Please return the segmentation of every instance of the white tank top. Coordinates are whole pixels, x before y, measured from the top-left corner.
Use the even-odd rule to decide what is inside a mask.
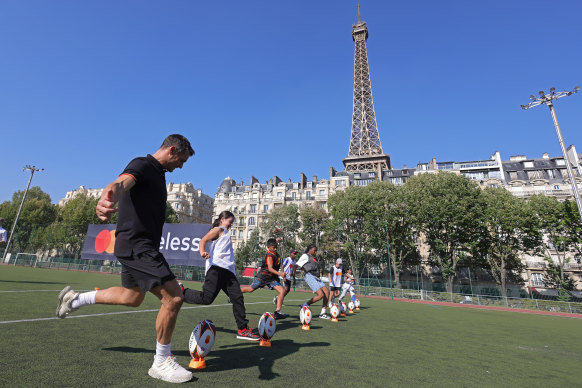
[[[223,230],[222,234],[217,239],[213,241],[210,251],[210,258],[206,262],[206,272],[212,265],[229,270],[236,275],[234,257],[234,253],[230,237],[230,235],[225,227],[219,225],[219,228]]]

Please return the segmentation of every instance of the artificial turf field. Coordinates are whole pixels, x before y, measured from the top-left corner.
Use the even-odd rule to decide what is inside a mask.
[[[218,330],[214,347],[206,358],[207,369],[194,372],[194,379],[185,385],[230,387],[293,386],[357,387],[420,386],[549,387],[582,385],[582,319],[432,305],[362,298],[362,310],[335,323],[313,319],[310,331],[302,331],[298,320],[299,306],[311,296],[304,292],[291,292],[286,299],[284,310],[292,316],[278,322],[271,348],[259,347],[257,342],[236,340],[231,306],[222,293],[211,306],[184,305],[179,315],[172,345],[173,352],[184,367],[189,362],[188,341],[192,328],[202,319],[211,319]],[[147,372],[152,363],[155,346],[154,322],[160,302],[151,294],[140,307],[106,306],[87,306],[63,320],[54,318],[58,292],[69,283],[76,291],[120,285],[120,276],[102,274],[16,267],[0,265],[0,387],[35,387],[167,386],[171,384],[149,378]],[[248,320],[255,328],[262,312],[273,311],[273,291],[259,290],[245,296]],[[200,289],[201,284],[185,282],[185,286]],[[321,306],[311,309],[317,315]]]

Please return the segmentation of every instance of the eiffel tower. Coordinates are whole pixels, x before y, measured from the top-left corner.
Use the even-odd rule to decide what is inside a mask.
[[[390,169],[390,156],[383,153],[378,130],[374,108],[367,54],[366,42],[368,37],[368,29],[365,22],[361,22],[359,3],[358,6],[358,22],[352,27],[352,37],[355,44],[353,113],[352,120],[351,136],[348,156],[342,160],[346,170],[355,172],[364,171],[376,171],[381,178],[381,171]]]

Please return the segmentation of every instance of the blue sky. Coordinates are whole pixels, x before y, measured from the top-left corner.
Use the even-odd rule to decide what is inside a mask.
[[[24,189],[29,176],[21,168],[30,163],[46,169],[33,179],[55,202],[80,185],[99,189],[114,179],[132,157],[153,153],[167,134],[180,132],[190,138],[197,153],[183,168],[167,176],[167,182],[191,182],[211,196],[226,176],[247,182],[252,174],[262,182],[276,175],[297,180],[300,173],[329,177],[329,167],[342,168],[341,160],[347,155],[351,125],[354,49],[350,29],[357,19],[355,0],[299,1],[143,1],[49,1],[5,0],[0,3],[0,202],[10,199],[14,191]],[[383,150],[391,156],[393,167],[415,166],[418,161],[487,159],[496,150],[506,159],[519,153],[538,158],[545,152],[558,157],[560,150],[548,109],[544,106],[523,112],[519,106],[528,102],[528,95],[554,86],[561,91],[582,83],[581,22],[582,2],[575,0],[549,1],[409,1],[361,0],[362,19],[369,25],[368,53],[375,107]],[[567,145],[575,144],[582,153],[582,93],[558,100],[556,108]]]

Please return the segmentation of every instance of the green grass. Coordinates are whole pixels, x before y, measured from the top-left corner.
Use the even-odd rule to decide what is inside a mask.
[[[582,379],[582,320],[570,318],[399,302],[362,298],[362,310],[335,323],[314,319],[311,332],[301,331],[298,319],[299,305],[311,296],[302,292],[292,293],[287,297],[285,309],[292,317],[280,321],[270,349],[259,347],[257,343],[237,340],[231,307],[222,293],[212,306],[185,305],[179,316],[172,347],[181,365],[187,365],[189,358],[187,346],[191,330],[201,319],[211,319],[216,323],[217,335],[214,347],[206,359],[207,369],[195,372],[191,385],[256,387],[267,386],[420,386],[443,387],[459,386],[522,387],[579,386]],[[0,324],[0,385],[14,387],[48,386],[77,387],[113,386],[165,386],[169,384],[153,380],[146,373],[152,362],[155,345],[155,312],[137,312],[132,314],[109,315]],[[79,291],[120,285],[120,276],[5,266],[0,267],[0,321],[54,317],[58,292],[68,283]],[[260,290],[252,294],[245,294],[248,318],[255,327],[262,312],[273,310],[272,291]],[[116,312],[158,309],[159,301],[149,294],[140,308],[133,309],[121,306],[89,306],[76,312],[72,316]],[[190,288],[200,288],[201,283],[188,283]],[[315,315],[320,311],[318,306],[313,308]]]

